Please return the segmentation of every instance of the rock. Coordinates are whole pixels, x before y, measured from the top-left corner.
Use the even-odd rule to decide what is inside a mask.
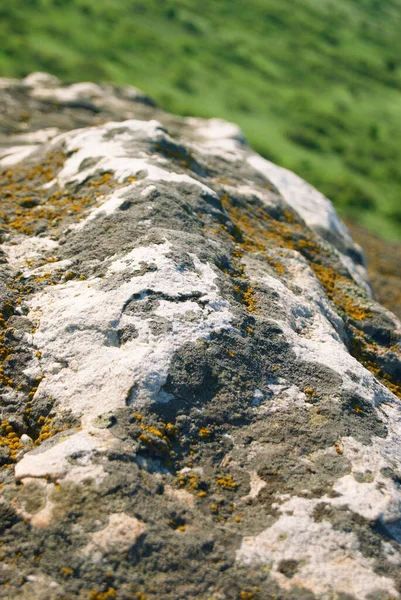
[[[110,514],[108,524],[102,529],[92,534],[90,544],[84,551],[89,553],[98,551],[104,553],[115,551],[121,553],[129,551],[146,532],[146,526],[137,519],[129,516],[123,513]]]
[[[33,440],[28,435],[24,433],[24,435],[23,433],[19,439],[20,439],[20,443],[26,446],[28,445],[32,445],[33,444]]]
[[[47,74],[34,74],[23,80],[0,80],[0,163],[2,186],[0,225],[3,242],[0,264],[1,438],[0,479],[6,523],[2,531],[4,597],[61,599],[66,597],[179,600],[191,597],[214,599],[386,599],[401,597],[401,399],[400,323],[394,315],[373,300],[362,254],[328,200],[303,181],[252,152],[236,126],[216,119],[179,118],[165,113],[136,89],[86,83],[65,85]]]

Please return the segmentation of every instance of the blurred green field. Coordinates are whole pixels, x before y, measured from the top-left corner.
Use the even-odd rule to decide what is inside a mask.
[[[23,76],[34,70],[46,70],[66,80],[103,80],[134,85],[151,94],[165,108],[176,113],[227,118],[238,123],[255,149],[277,163],[293,170],[315,185],[334,201],[339,211],[386,238],[401,240],[401,0],[202,0],[27,0],[0,0],[0,75],[5,76]]]

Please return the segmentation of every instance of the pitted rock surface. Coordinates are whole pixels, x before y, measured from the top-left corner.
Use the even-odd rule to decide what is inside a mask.
[[[303,181],[252,152],[236,125],[220,121],[167,115],[137,89],[88,84],[65,85],[47,74],[32,74],[23,81],[0,79],[1,252],[0,257],[1,358],[0,519],[1,541],[0,598],[161,600],[386,599],[401,597],[401,325],[394,315],[372,300],[362,253],[326,198]]]

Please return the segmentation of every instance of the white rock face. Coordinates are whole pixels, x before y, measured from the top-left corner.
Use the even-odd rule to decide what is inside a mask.
[[[313,228],[318,228],[332,232],[350,241],[350,236],[346,228],[335,211],[332,203],[314,188],[295,174],[257,155],[253,155],[248,159],[250,164],[263,174],[269,178],[280,191],[287,201],[302,217],[309,226]]]
[[[258,155],[253,155],[248,158],[249,163],[270,180],[278,189],[290,206],[292,206],[311,228],[324,235],[330,234],[330,239],[336,238],[347,246],[351,241],[350,234],[336,212],[331,202],[313,187],[292,172],[276,165]],[[357,264],[349,257],[340,251],[341,260],[351,273],[355,280],[369,292],[369,287],[365,264]]]
[[[69,436],[64,439],[59,439],[56,445],[44,452],[29,453],[16,465],[15,476],[18,481],[27,477],[44,478],[49,478],[60,480],[64,478],[73,471],[80,471],[81,466],[87,466],[96,451],[106,450],[108,443],[110,446],[110,436],[105,432],[98,433],[95,438],[90,432],[79,431],[81,432]],[[71,466],[70,458],[77,455],[81,456],[75,468]],[[92,470],[97,471],[96,467],[92,466]]]
[[[353,533],[336,532],[327,522],[316,523],[311,514],[316,502],[294,498],[281,505],[282,515],[274,525],[254,537],[245,537],[237,556],[238,560],[247,564],[262,563],[272,567],[271,574],[283,589],[288,589],[297,585],[301,588],[308,589],[319,595],[330,594],[334,587],[338,593],[351,594],[359,598],[365,598],[373,593],[385,590],[391,595],[398,596],[392,580],[375,574],[373,570],[373,561],[366,558],[360,553],[358,539]],[[282,561],[294,561],[300,565],[294,576],[289,580],[279,566]],[[311,538],[318,540],[317,544],[310,545]]]
[[[110,515],[109,522],[106,527],[92,534],[92,540],[91,545],[85,550],[89,552],[98,550],[103,553],[110,551],[126,552],[135,545],[139,538],[145,534],[146,530],[146,526],[137,519],[123,513],[115,513]]]
[[[221,297],[214,282],[216,276],[209,264],[203,264],[194,256],[195,272],[181,272],[167,256],[172,247],[168,242],[156,246],[142,247],[111,263],[104,279],[68,283],[54,288],[32,299],[32,309],[28,316],[39,325],[34,335],[34,343],[41,353],[41,367],[50,374],[42,380],[37,393],[57,397],[64,408],[68,408],[81,416],[83,425],[87,425],[99,414],[125,406],[126,401],[131,404],[146,400],[167,401],[169,396],[162,392],[172,354],[185,343],[209,337],[211,333],[230,328],[232,317],[228,301]],[[139,306],[146,301],[148,289],[170,298],[160,302],[160,306],[147,318],[123,315],[123,309],[134,296]],[[117,274],[133,273],[145,261],[156,268],[107,291],[101,288]],[[159,316],[174,322],[171,330],[164,336],[152,331],[149,320]],[[121,346],[117,344],[118,329],[133,327],[138,336]],[[175,301],[192,295],[205,304],[202,309],[195,300]]]
[[[401,491],[400,322],[371,299],[363,257],[328,200],[301,179],[252,152],[236,125],[217,120],[172,117],[155,108],[138,90],[84,83],[65,86],[47,74],[33,74],[21,82],[0,81],[0,89],[8,103],[21,87],[32,105],[50,100],[59,108],[42,128],[40,113],[31,115],[37,129],[13,134],[0,155],[6,192],[1,213],[4,231],[0,294],[5,364],[2,377],[0,472],[5,493],[6,546],[10,556],[22,555],[17,578],[12,562],[4,567],[14,587],[24,574],[32,598],[40,598],[50,572],[54,580],[54,598],[117,593],[123,598],[154,597],[154,580],[160,600],[193,597],[227,600],[233,598],[388,599],[400,597]],[[31,564],[17,544],[26,535],[31,556],[41,555],[40,564]],[[39,537],[32,537],[23,520],[31,522]],[[85,102],[97,107],[88,117]],[[44,572],[31,581],[33,567]],[[80,128],[70,127],[76,113]],[[59,554],[73,566],[61,564]]]

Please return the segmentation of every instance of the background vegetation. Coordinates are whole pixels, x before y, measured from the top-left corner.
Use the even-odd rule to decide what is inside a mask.
[[[0,0],[0,73],[4,76],[23,76],[34,70],[47,70],[66,80],[105,80],[137,86],[152,95],[167,109],[176,113],[222,117],[239,123],[253,147],[266,157],[295,171],[315,185],[331,198],[344,216],[356,218],[365,226],[388,238],[401,239],[401,0],[186,0]]]

